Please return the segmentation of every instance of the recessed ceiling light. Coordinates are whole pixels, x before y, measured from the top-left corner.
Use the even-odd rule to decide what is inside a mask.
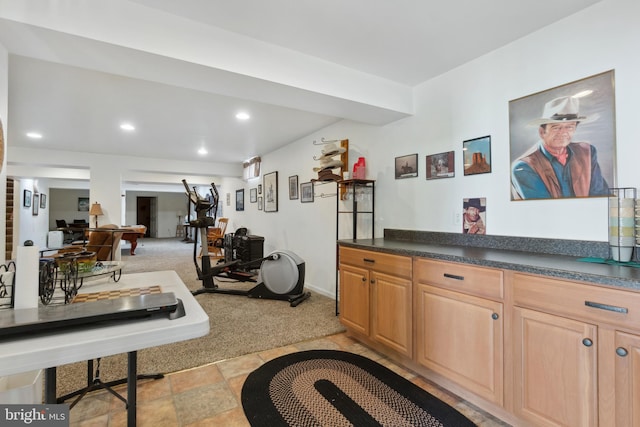
[[[205,147],[201,147],[198,151],[198,154],[202,155],[206,155],[208,152],[206,148]]]
[[[134,131],[136,127],[129,123],[122,123],[120,126],[121,129],[127,131]]]
[[[239,120],[247,120],[251,117],[250,116],[248,113],[244,112],[240,112],[236,114],[236,118]]]
[[[40,139],[44,136],[41,133],[37,132],[28,132],[27,131],[26,136],[32,139]]]

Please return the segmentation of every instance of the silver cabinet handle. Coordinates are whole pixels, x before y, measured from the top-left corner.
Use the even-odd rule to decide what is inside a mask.
[[[457,280],[464,280],[464,276],[454,275],[455,274],[444,273],[444,277],[447,278],[449,278]]]
[[[592,340],[588,338],[584,338],[582,341],[583,345],[587,347],[591,347],[593,345],[593,341]]]
[[[497,320],[499,317],[500,316],[496,313],[493,313],[491,316],[493,320]]]
[[[375,263],[375,260],[373,259],[365,258],[362,260],[366,263]]]
[[[628,313],[628,309],[624,307],[620,307],[611,305],[604,304],[590,301],[585,301],[585,305],[589,307],[605,310],[610,311],[612,311],[625,314]]]
[[[624,357],[628,355],[628,351],[624,348],[622,347],[618,347],[616,350],[616,354],[619,356]]]

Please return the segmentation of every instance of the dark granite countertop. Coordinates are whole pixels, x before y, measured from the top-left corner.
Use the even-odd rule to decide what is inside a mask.
[[[540,239],[515,238],[508,237],[508,244],[505,248],[470,246],[467,241],[459,241],[459,236],[454,237],[457,241],[441,237],[447,233],[433,233],[427,232],[419,238],[408,240],[391,238],[399,235],[385,231],[385,238],[348,240],[339,240],[338,243],[343,246],[408,256],[417,256],[447,261],[458,262],[549,276],[564,279],[588,282],[595,284],[640,291],[640,268],[622,265],[613,265],[578,261],[579,258],[589,256],[602,257],[601,253],[586,254],[582,253],[575,255],[563,253],[527,252],[513,248],[535,248]],[[499,246],[500,238],[493,235],[490,246]],[[542,241],[544,247],[547,241]],[[435,238],[429,238],[432,234]],[[570,252],[563,250],[559,252]]]

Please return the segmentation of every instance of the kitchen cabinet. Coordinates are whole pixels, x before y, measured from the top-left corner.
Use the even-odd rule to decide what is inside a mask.
[[[597,326],[540,312],[516,307],[514,311],[514,367],[515,371],[514,390],[514,412],[518,416],[540,426],[584,426],[597,425],[597,349],[592,345],[597,336]]]
[[[340,278],[340,320],[347,329],[356,332],[405,356],[412,357],[412,274],[412,262],[410,257],[386,254],[379,252],[340,247],[339,256]]]
[[[514,414],[537,425],[564,426],[616,425],[640,426],[640,313],[640,294],[626,291],[519,273],[514,275],[513,291],[514,297],[513,319],[514,371]]]
[[[615,406],[616,420],[615,425],[620,426],[640,426],[640,335],[629,334],[622,332],[616,332],[615,339],[615,395]]]
[[[487,400],[502,405],[503,401],[503,273],[499,270],[417,258],[414,263],[414,303],[416,330],[416,361],[421,365],[457,383]]]

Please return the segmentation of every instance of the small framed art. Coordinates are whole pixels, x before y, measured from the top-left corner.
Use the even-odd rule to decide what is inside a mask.
[[[300,184],[301,200],[302,203],[310,203],[314,201],[314,191],[313,182],[308,182]]]
[[[418,176],[418,154],[414,154],[410,155],[407,155],[395,158],[395,178],[400,179],[416,177]]]
[[[278,212],[278,172],[276,171],[264,175],[264,212]]]
[[[45,194],[41,194],[40,197],[40,207],[41,209],[45,209],[46,208],[46,204],[47,196]]]
[[[298,175],[294,175],[289,177],[289,198],[290,200],[294,200],[299,198],[298,189]]]
[[[39,194],[35,194],[33,195],[32,206],[32,214],[35,216],[37,216],[39,212]]]
[[[89,198],[87,197],[79,197],[78,200],[78,208],[77,206],[78,211],[84,211],[88,212],[89,210]]]
[[[239,189],[241,190],[236,190],[236,211],[244,211],[244,189]]]
[[[23,192],[23,206],[26,207],[31,207],[32,201],[32,193],[30,190],[26,190],[26,188]]]
[[[257,189],[255,188],[251,188],[250,191],[250,203],[256,203],[257,201]]]
[[[426,156],[426,180],[455,177],[455,160],[454,151],[450,151],[448,152],[440,153]]]
[[[464,168],[464,176],[471,175],[489,173],[491,172],[491,136],[485,136],[483,137],[467,140],[463,142]]]

